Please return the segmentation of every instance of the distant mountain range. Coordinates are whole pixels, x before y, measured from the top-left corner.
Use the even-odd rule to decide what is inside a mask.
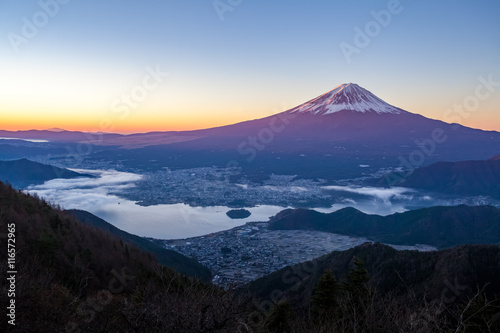
[[[354,208],[346,208],[327,214],[305,209],[288,209],[281,212],[270,219],[269,228],[275,230],[311,229],[347,235],[366,237],[373,240],[393,244],[423,244],[432,245],[442,249],[463,244],[498,244],[500,240],[500,209],[489,206],[471,206],[461,205],[452,207],[443,207],[439,206],[408,211],[403,213],[398,213],[387,216],[371,215],[365,214]]]
[[[410,171],[389,174],[376,180],[369,180],[367,183],[378,186],[399,186],[420,189],[448,194],[461,195],[487,195],[500,200],[500,158],[497,156],[491,159],[482,161],[440,162]]]
[[[10,183],[13,187],[22,188],[32,185],[42,184],[46,181],[56,179],[56,178],[69,179],[83,177],[95,178],[93,175],[79,173],[66,169],[31,161],[27,159],[19,159],[21,160],[5,161],[0,161],[0,181]]]
[[[36,130],[16,131],[12,131],[0,130],[0,138],[15,138],[27,140],[46,140],[52,142],[85,142],[91,140],[95,140],[104,134],[106,138],[112,139],[111,138],[123,137],[119,134],[105,133],[107,134],[99,133],[89,133],[78,131],[68,131],[60,129],[53,129],[51,130]]]
[[[263,175],[276,174],[292,174],[307,178],[343,179],[360,177],[386,167],[396,167],[401,164],[408,165],[418,155],[418,164],[411,167],[424,166],[443,161],[483,160],[497,153],[500,142],[500,132],[474,129],[427,118],[418,114],[408,112],[385,102],[367,90],[353,83],[340,85],[327,93],[289,110],[267,117],[226,126],[201,130],[142,133],[129,135],[59,131],[32,131],[16,132],[0,131],[0,137],[17,137],[44,139],[56,144],[62,142],[89,144],[93,146],[92,153],[84,158],[122,163],[124,167],[157,170],[164,167],[179,168],[188,168],[204,166],[240,167],[243,174]]]

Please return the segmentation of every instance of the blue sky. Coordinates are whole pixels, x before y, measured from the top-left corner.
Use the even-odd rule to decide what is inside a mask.
[[[153,130],[192,129],[226,124],[261,117],[288,109],[327,91],[342,83],[355,82],[392,104],[429,117],[442,119],[446,109],[474,94],[480,77],[492,77],[495,82],[500,82],[500,1],[426,1],[422,0],[374,1],[278,0],[274,1],[248,0],[134,1],[130,0],[100,1],[93,0],[61,2],[54,0],[30,1],[0,0],[0,74],[0,118],[0,127],[11,129],[62,127],[72,129],[94,130],[105,117],[113,120],[115,130],[123,132]],[[500,91],[500,86],[460,122],[469,126],[500,130]],[[130,107],[125,116],[113,111],[113,103],[142,83],[148,72],[146,68],[160,68],[169,75],[143,99]],[[348,62],[341,49],[341,42],[355,46],[355,27],[363,31],[375,22],[372,12],[387,11],[397,7],[397,13],[372,33],[373,37]],[[36,24],[39,19],[36,34],[14,47],[13,35],[23,37],[24,20]],[[56,3],[59,8],[44,22],[44,6]],[[217,6],[229,10],[217,13]]]

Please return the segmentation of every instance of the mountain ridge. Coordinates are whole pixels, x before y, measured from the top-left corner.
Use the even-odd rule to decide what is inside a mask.
[[[22,188],[31,185],[36,185],[44,183],[46,181],[60,178],[67,179],[82,177],[95,178],[95,176],[76,172],[66,169],[61,168],[32,161],[25,158],[7,161],[0,161],[0,181],[9,182],[12,186]]]
[[[483,286],[487,285],[487,291],[491,296],[500,294],[500,288],[498,283],[493,283],[500,272],[500,265],[498,259],[500,255],[500,247],[491,245],[463,245],[444,250],[427,252],[409,251],[398,251],[388,246],[378,243],[366,243],[344,251],[331,253],[308,262],[287,267],[251,282],[248,287],[249,291],[253,294],[264,299],[279,289],[282,297],[299,306],[307,306],[314,291],[315,286],[320,276],[327,270],[331,270],[337,278],[345,275],[349,270],[355,258],[359,258],[364,261],[367,272],[370,277],[369,285],[381,292],[388,292],[397,294],[408,292],[409,288],[417,293],[417,298],[439,299],[444,296],[454,296],[453,300],[459,299],[463,300]],[[463,287],[459,292],[444,288],[453,284]],[[483,258],[477,262],[471,258]]]
[[[367,237],[376,241],[398,245],[425,244],[435,246],[441,249],[464,244],[497,244],[500,239],[500,209],[492,206],[472,206],[460,205],[458,206],[436,206],[428,208],[424,208],[383,216],[366,214],[352,207],[348,207],[328,214],[306,209],[286,209],[271,218],[269,222],[269,229],[276,230],[310,229],[354,236]]]
[[[185,256],[177,252],[163,248],[146,239],[119,229],[108,222],[84,210],[72,209],[70,210],[64,210],[65,213],[76,218],[83,223],[105,231],[122,239],[126,242],[133,244],[142,250],[150,253],[155,256],[158,263],[170,268],[174,269],[179,272],[188,276],[195,277],[201,280],[208,282],[211,280],[211,272],[205,267],[195,260]]]
[[[446,194],[450,194],[472,196],[483,196],[488,195],[496,199],[500,199],[500,158],[496,157],[485,160],[478,160],[451,162],[438,162],[431,165],[400,173],[389,173],[382,177],[375,180],[368,180],[367,184],[379,186],[399,186],[426,190]]]

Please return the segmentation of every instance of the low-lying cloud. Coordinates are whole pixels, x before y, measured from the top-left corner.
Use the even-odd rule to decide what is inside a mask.
[[[49,201],[59,205],[65,209],[79,209],[88,211],[105,220],[125,231],[142,236],[168,239],[194,237],[232,228],[250,221],[267,221],[269,217],[285,208],[274,206],[263,206],[248,208],[252,214],[248,219],[234,220],[230,219],[225,213],[230,209],[226,207],[191,207],[185,204],[141,206],[132,201],[119,197],[120,191],[135,186],[135,182],[139,181],[143,176],[137,174],[114,171],[73,170],[79,172],[94,175],[98,178],[55,179],[40,185],[30,187],[27,191],[31,193],[35,193]]]
[[[407,196],[403,196],[404,193],[409,193],[414,192],[414,190],[400,187],[386,188],[363,187],[341,186],[324,186],[323,189],[328,190],[340,191],[354,193],[362,195],[369,196],[377,198],[381,200],[385,203],[389,203],[393,199],[407,199],[411,197]]]

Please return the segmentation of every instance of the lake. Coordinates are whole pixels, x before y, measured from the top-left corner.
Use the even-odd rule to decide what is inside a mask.
[[[232,208],[223,206],[199,207],[192,207],[183,203],[166,205],[142,206],[135,202],[120,197],[120,192],[135,185],[142,177],[141,175],[113,170],[95,170],[71,169],[77,172],[95,175],[95,178],[57,179],[45,182],[44,184],[30,187],[27,192],[36,193],[41,197],[66,209],[78,209],[85,210],[107,221],[122,230],[141,236],[163,239],[176,239],[200,236],[228,229],[254,221],[265,221],[287,207],[263,205],[245,208],[252,213],[247,219],[231,219],[225,214]],[[345,207],[354,207],[366,213],[386,215],[407,210],[401,197],[404,193],[412,191],[399,188],[391,190],[383,189],[363,188],[354,190],[347,187],[332,187],[327,190],[341,191],[347,193],[353,193],[354,198],[346,198],[343,202],[334,204],[329,208],[316,208],[322,212],[332,212]],[[364,195],[364,199],[359,198],[360,193]]]

